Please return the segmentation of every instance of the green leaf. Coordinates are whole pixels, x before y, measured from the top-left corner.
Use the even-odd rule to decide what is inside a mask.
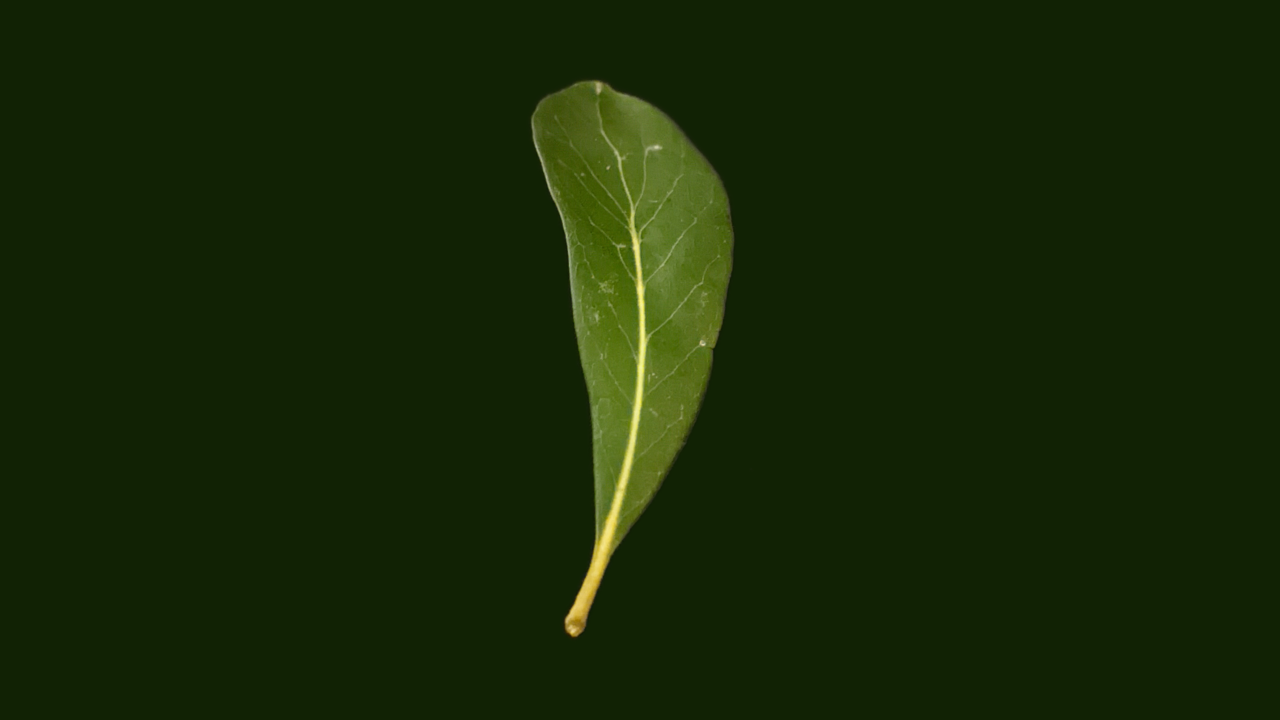
[[[723,314],[732,257],[732,235],[727,196],[714,170],[671,119],[653,106],[597,82],[581,82],[541,100],[532,117],[534,141],[567,238],[573,311],[580,355],[588,387],[593,431],[596,525],[596,544],[587,577],[565,622],[569,635],[580,635],[610,556],[652,499],[685,442],[704,395]]]

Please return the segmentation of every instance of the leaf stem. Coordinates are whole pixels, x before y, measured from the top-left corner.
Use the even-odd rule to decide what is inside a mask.
[[[576,637],[582,633],[585,628],[588,615],[599,587],[611,553],[604,549],[602,543],[597,542],[593,552],[592,560],[586,577],[573,605],[565,619],[565,630],[571,636]]]

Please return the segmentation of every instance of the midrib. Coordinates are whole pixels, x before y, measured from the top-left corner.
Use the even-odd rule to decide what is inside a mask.
[[[627,445],[608,515],[597,539],[588,573],[572,608],[565,621],[566,630],[572,636],[578,636],[585,628],[586,618],[612,552],[612,546],[635,457],[644,393],[644,381],[648,339],[646,325],[644,273],[642,267],[640,239],[635,222],[636,209],[623,169],[623,158],[604,131],[599,102],[601,87],[597,84],[596,106],[601,134],[613,152],[629,207],[628,226],[634,257],[638,315],[638,339],[635,392]]]
[[[605,521],[598,544],[607,556],[613,541],[632,469],[637,442],[644,394],[644,383],[647,347],[645,299],[639,237],[635,227],[635,212],[633,207],[630,214],[629,225],[636,269],[636,285],[638,316],[638,338],[635,395],[627,445],[609,513]]]

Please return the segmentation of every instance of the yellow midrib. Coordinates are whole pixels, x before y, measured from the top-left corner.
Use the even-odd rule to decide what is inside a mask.
[[[638,339],[635,394],[629,431],[628,442],[609,511],[596,543],[587,575],[574,603],[565,620],[566,631],[576,638],[585,628],[586,620],[612,552],[612,546],[633,465],[638,436],[644,392],[645,367],[648,341],[646,327],[644,275],[641,261],[640,238],[635,225],[636,210],[623,169],[623,158],[604,131],[599,102],[602,86],[598,82],[595,87],[597,112],[601,134],[613,152],[629,207],[628,227],[634,255],[638,316]]]

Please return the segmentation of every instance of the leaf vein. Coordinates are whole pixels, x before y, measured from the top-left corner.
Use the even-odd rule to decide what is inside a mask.
[[[633,359],[638,359],[636,351],[633,344],[623,326],[614,306],[611,301],[605,301],[610,310],[613,314],[618,327],[631,352]]]
[[[704,269],[701,280],[691,288],[689,292],[668,318],[661,323],[652,331],[648,333],[647,338],[650,338],[671,320],[687,302],[694,292],[705,283],[706,275],[712,265],[723,256],[718,254]]]
[[[691,228],[696,225],[701,215],[711,204],[710,200],[708,204],[698,211],[690,225],[685,228],[672,246],[658,267],[647,277],[646,282],[651,281],[665,265],[677,247]]]
[[[565,137],[570,147],[578,156],[583,162],[587,170],[618,208],[619,212],[626,214],[620,203],[612,194],[611,192],[595,174],[590,164],[574,144],[571,137],[568,132],[561,123],[557,115],[553,117],[555,121],[565,135]]]
[[[620,249],[626,245],[620,245],[614,242],[607,232],[594,223],[592,218],[588,216],[588,222],[594,228],[614,247],[620,261],[628,275],[634,283],[635,279],[635,275],[627,265],[625,260],[621,253]]]
[[[612,372],[606,357],[601,362],[607,373],[613,381],[615,386],[626,401],[629,408],[633,405],[633,401],[627,394]]]
[[[573,170],[570,166],[557,158],[557,162],[566,169],[569,173],[600,206],[608,214],[625,228],[627,228],[627,224],[613,213],[581,179]]]
[[[668,200],[674,192],[680,180],[684,177],[683,171],[673,182],[672,186],[657,208],[652,216],[641,227],[638,232],[642,237],[645,230],[649,225],[658,215],[662,210]]]
[[[646,398],[651,394],[667,380],[676,373],[683,365],[699,348],[704,347],[701,342],[681,359],[673,369],[652,386],[651,386],[646,394]]]
[[[637,459],[643,456],[651,449],[664,439],[669,432],[671,428],[678,424],[684,420],[684,407],[682,404],[681,409],[680,417],[668,424],[660,436],[648,445],[637,457]]]

